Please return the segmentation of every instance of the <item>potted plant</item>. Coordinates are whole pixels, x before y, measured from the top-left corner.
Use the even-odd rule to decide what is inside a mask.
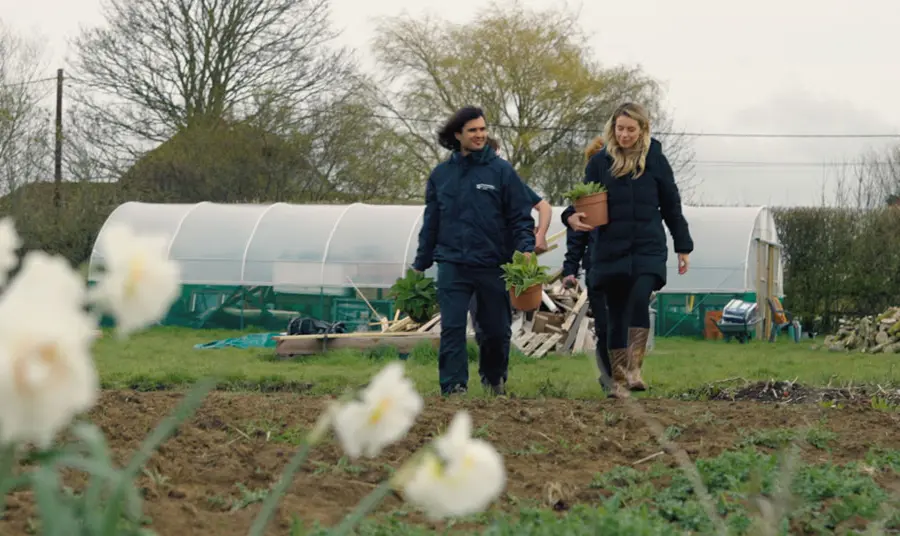
[[[405,277],[399,278],[391,288],[388,294],[395,300],[395,306],[417,323],[425,323],[433,317],[437,308],[437,293],[435,284],[433,279],[409,268]]]
[[[541,304],[543,286],[549,279],[546,267],[539,264],[536,253],[527,257],[521,252],[516,252],[511,262],[501,266],[504,273],[503,277],[514,308],[525,312],[537,310]]]
[[[605,186],[600,183],[589,182],[576,185],[573,189],[566,193],[565,197],[572,201],[577,212],[586,214],[583,220],[589,226],[596,227],[606,225],[608,221],[607,190]]]

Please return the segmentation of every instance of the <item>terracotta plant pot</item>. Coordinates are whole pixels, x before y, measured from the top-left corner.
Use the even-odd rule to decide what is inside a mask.
[[[523,312],[528,312],[536,310],[539,308],[542,300],[542,285],[538,284],[530,287],[518,296],[516,296],[514,288],[509,290],[512,307]]]
[[[574,207],[577,212],[586,214],[583,220],[587,225],[594,227],[605,225],[609,222],[608,214],[607,192],[602,192],[585,196],[578,199],[574,202]]]

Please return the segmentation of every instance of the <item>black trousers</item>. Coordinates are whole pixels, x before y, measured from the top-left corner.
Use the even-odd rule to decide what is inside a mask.
[[[468,357],[466,343],[467,319],[470,301],[474,295],[477,306],[476,320],[482,332],[480,347],[480,372],[485,381],[494,384],[506,379],[509,359],[509,342],[511,335],[511,305],[500,268],[489,268],[466,266],[442,262],[438,266],[438,299],[441,315],[441,334],[439,354],[439,380],[442,393],[447,393],[457,386],[468,387]]]
[[[609,377],[611,373],[611,367],[608,343],[608,315],[606,298],[603,292],[597,289],[593,289],[589,285],[588,290],[588,298],[593,316],[594,320],[594,329],[597,340],[596,353],[597,364],[601,372],[604,376]],[[589,282],[589,272],[585,274],[585,280]]]
[[[469,303],[469,313],[472,317],[475,334],[476,342],[479,348],[479,375],[483,383],[491,383],[486,374],[483,356],[490,354],[491,348],[485,345],[485,337],[484,332],[479,321],[477,300],[477,296],[474,293]],[[508,370],[508,356],[510,355],[511,343],[511,335],[505,339],[502,351],[502,355],[506,356]],[[501,377],[504,382],[508,380],[508,373],[505,369]],[[510,308],[510,319],[512,315],[512,311]]]
[[[604,282],[602,291],[606,299],[609,314],[608,327],[608,349],[613,350],[627,348],[628,344],[628,333],[630,327],[650,328],[649,308],[650,298],[653,291],[658,285],[658,277],[654,275],[643,274],[632,278],[618,278],[614,280]]]

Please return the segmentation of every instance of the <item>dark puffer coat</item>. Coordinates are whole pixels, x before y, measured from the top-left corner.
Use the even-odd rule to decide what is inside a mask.
[[[674,179],[674,174],[658,140],[652,138],[644,172],[637,180],[629,176],[615,179],[610,172],[612,161],[605,148],[593,156],[587,164],[584,182],[599,182],[606,186],[608,193],[609,223],[591,231],[591,286],[602,286],[619,278],[650,274],[658,277],[657,291],[666,284],[668,250],[663,221],[673,237],[675,253],[691,253],[694,246],[687,221],[683,216],[681,198]],[[576,211],[571,205],[562,214],[563,224]]]

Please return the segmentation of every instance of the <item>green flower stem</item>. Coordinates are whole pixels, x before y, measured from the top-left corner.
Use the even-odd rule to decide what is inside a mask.
[[[263,536],[266,529],[281,499],[293,481],[294,475],[305,462],[313,445],[322,440],[330,429],[333,415],[340,402],[352,398],[352,393],[343,397],[336,403],[328,407],[320,416],[315,426],[304,438],[302,443],[275,485],[267,495],[263,502],[260,512],[254,520],[249,532],[249,536]]]
[[[351,513],[345,517],[339,526],[332,531],[332,535],[346,535],[364,518],[375,508],[382,502],[385,497],[393,491],[393,487],[391,479],[385,479],[379,486],[363,499]]]
[[[0,447],[0,519],[5,514],[5,501],[6,495],[16,487],[12,476],[16,461],[16,451],[17,445],[13,443]]]
[[[281,475],[279,480],[267,495],[263,502],[260,512],[255,519],[248,534],[251,536],[263,536],[267,526],[274,513],[277,508],[281,498],[287,490],[293,481],[293,476],[305,462],[311,449],[312,445],[308,438],[304,438],[303,442],[289,463],[285,470]]]
[[[344,535],[354,528],[358,523],[382,502],[384,498],[395,490],[404,487],[412,477],[415,471],[421,464],[426,456],[433,454],[433,448],[431,442],[417,452],[395,472],[394,476],[386,480],[362,500],[350,514],[346,516],[339,526],[333,530],[331,534]]]
[[[202,403],[208,393],[215,387],[217,382],[213,379],[207,379],[199,382],[187,394],[171,415],[165,419],[157,427],[144,441],[125,469],[121,479],[115,489],[104,517],[103,528],[101,534],[112,536],[117,533],[116,528],[120,520],[122,512],[122,503],[129,485],[160,445],[168,439],[184,421],[190,417]]]

